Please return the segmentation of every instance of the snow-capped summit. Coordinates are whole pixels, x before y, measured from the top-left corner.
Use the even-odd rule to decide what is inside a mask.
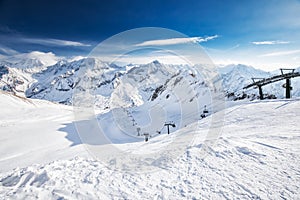
[[[270,76],[270,73],[264,71],[259,69],[255,69],[254,67],[245,65],[237,64],[239,65],[228,65],[224,67],[220,68],[221,78],[222,76],[223,88],[228,92],[236,92],[241,93],[243,88],[244,87],[249,84],[252,83],[252,78],[266,78]]]

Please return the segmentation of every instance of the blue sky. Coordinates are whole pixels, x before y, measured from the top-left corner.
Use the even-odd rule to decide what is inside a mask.
[[[203,1],[199,0],[185,1],[162,1],[112,0],[108,1],[90,0],[65,1],[53,0],[0,0],[0,53],[3,57],[20,53],[28,53],[32,51],[52,52],[59,56],[75,56],[80,55],[85,56],[100,42],[120,32],[139,27],[161,27],[176,30],[192,38],[213,38],[206,41],[200,41],[200,43],[215,63],[225,64],[234,63],[248,64],[258,68],[270,70],[282,67],[293,67],[300,66],[300,0],[294,0],[234,0],[222,1],[211,0]]]

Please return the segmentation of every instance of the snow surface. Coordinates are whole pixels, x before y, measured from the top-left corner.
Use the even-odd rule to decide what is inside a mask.
[[[300,98],[300,78],[292,79],[292,99],[288,100],[240,101],[226,101],[227,109],[223,109],[219,101],[211,102],[215,92],[222,95],[217,96],[223,98],[222,88],[208,87],[212,84],[221,83],[227,94],[234,93],[234,97],[240,97],[245,93],[251,96],[252,100],[257,98],[257,89],[242,90],[255,77],[269,77],[280,72],[267,72],[243,65],[229,65],[219,69],[220,76],[213,76],[208,82],[205,76],[214,72],[208,69],[197,72],[193,66],[181,65],[166,65],[155,61],[142,65],[130,65],[122,67],[92,58],[77,58],[72,61],[58,60],[50,53],[33,52],[16,58],[7,59],[0,62],[0,89],[11,92],[0,92],[0,199],[299,199],[300,172],[299,168],[300,152],[300,127],[298,123],[300,116]],[[264,94],[273,94],[279,98],[284,97],[283,81],[263,87]],[[83,104],[83,111],[90,107],[95,119],[78,121],[76,114],[76,104]],[[171,128],[171,134],[167,136],[164,122],[171,121],[177,125]],[[211,115],[203,119],[199,118],[205,104]],[[150,133],[150,140],[146,143],[143,135],[137,136],[137,127],[142,133]],[[99,124],[101,129],[106,142],[99,141]],[[116,149],[121,151],[121,155],[111,152]],[[87,74],[79,74],[87,67]],[[78,133],[75,127],[82,130]],[[155,154],[155,160],[150,156]],[[69,106],[72,102],[74,107]]]
[[[14,168],[27,166],[34,163],[45,163],[56,160],[59,158],[72,158],[74,153],[80,155],[81,149],[74,145],[79,143],[80,141],[78,137],[74,126],[72,126],[72,122],[74,119],[72,107],[69,107],[40,100],[33,100],[15,96],[11,94],[2,92],[0,91],[1,112],[0,113],[0,139],[1,143],[0,148],[0,172],[2,172]],[[71,139],[77,141],[75,143]]]
[[[81,144],[73,124],[73,113],[71,107],[40,100],[31,100],[0,92],[0,99],[1,112],[0,117],[0,199],[300,199],[300,125],[300,99],[259,101],[247,102],[248,101],[229,102],[221,135],[215,143],[209,146],[204,146],[202,138],[210,126],[210,118],[221,113],[216,113],[198,122],[193,123],[174,132],[170,135],[163,134],[150,140],[149,143],[138,141],[131,143],[113,144],[122,148],[131,149],[135,146],[143,146],[140,152],[147,154],[147,145],[160,147],[167,138],[181,134],[188,134],[197,130],[196,136],[184,152],[171,162],[162,167],[153,162],[153,166],[158,168],[153,171],[119,171],[108,168],[100,161],[87,152],[85,145]],[[179,143],[172,143],[174,148],[181,148]]]

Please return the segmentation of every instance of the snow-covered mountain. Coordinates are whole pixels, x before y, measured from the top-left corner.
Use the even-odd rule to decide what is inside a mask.
[[[205,84],[200,76],[196,76],[196,80],[192,80],[193,74],[190,67],[186,65],[165,65],[156,61],[148,64],[140,65],[131,65],[122,67],[112,64],[105,63],[93,58],[88,58],[72,61],[62,60],[53,65],[46,65],[54,61],[49,59],[38,59],[38,55],[32,56],[21,59],[17,62],[5,61],[0,62],[0,89],[13,92],[18,95],[33,98],[42,99],[67,104],[72,104],[72,95],[77,84],[84,78],[78,76],[79,69],[85,65],[89,65],[93,72],[90,77],[93,81],[95,93],[98,97],[98,105],[104,105],[101,107],[109,107],[110,98],[113,91],[122,81],[122,76],[126,75],[127,79],[136,82],[133,84],[143,85],[135,96],[134,101],[147,101],[155,99],[157,94],[159,96],[165,90],[173,91],[172,86],[165,81],[170,80],[188,79],[195,82],[193,88],[195,91],[200,84]],[[275,73],[279,74],[281,72],[267,72],[244,65],[229,65],[219,68],[220,77],[217,81],[221,81],[224,91],[229,99],[234,100],[246,98],[253,99],[258,99],[258,90],[253,88],[247,90],[243,90],[244,87],[252,82],[252,78],[266,78],[271,76]],[[283,98],[285,93],[282,87],[283,82],[279,82],[263,87],[263,91],[266,97],[272,97]],[[300,81],[296,78],[291,80],[294,87],[292,92],[292,96],[300,96]],[[46,57],[51,57],[51,55],[43,56]]]
[[[229,92],[241,92],[244,86],[248,85],[248,84],[252,83],[252,78],[257,77],[255,78],[260,78],[269,77],[270,75],[271,74],[262,70],[256,69],[250,66],[248,66],[239,64],[237,65],[228,65],[224,67],[220,68],[220,71],[222,79],[224,89]]]
[[[33,61],[34,60],[29,60],[30,63],[29,67],[21,68],[17,67],[21,64],[19,62],[17,66],[16,66],[11,63],[7,62],[1,62],[0,65],[0,89],[2,90],[11,92],[20,96],[25,96],[25,93],[29,87],[33,82],[35,82],[34,78],[32,77],[33,73],[38,72],[41,70],[42,65],[40,65],[41,63]]]
[[[72,95],[74,87],[78,84],[83,77],[79,77],[78,70],[88,64],[93,70],[90,78],[93,79],[96,94],[105,97],[110,96],[115,88],[122,82],[121,78],[123,74],[126,74],[126,79],[131,81],[131,83],[140,85],[143,83],[137,94],[142,96],[143,101],[150,100],[154,100],[158,94],[162,93],[166,88],[168,81],[177,78],[177,82],[184,78],[187,79],[191,79],[194,75],[182,66],[168,65],[161,64],[157,61],[148,64],[122,67],[112,64],[105,63],[93,58],[89,58],[71,62],[65,61],[61,61],[51,66],[45,67],[39,62],[32,62],[29,66],[31,67],[22,67],[21,69],[10,63],[1,63],[1,71],[2,89],[11,91],[17,93],[24,92],[27,97],[32,98],[43,99],[56,102],[70,104],[72,103]],[[24,90],[16,90],[19,85],[23,86]],[[23,80],[24,73],[26,76],[26,80]],[[18,67],[22,65],[22,63],[18,63]],[[199,80],[194,80],[194,82],[199,82]],[[13,88],[10,90],[6,88]],[[172,88],[167,89],[172,90]]]
[[[38,80],[34,79],[33,75],[40,72],[50,66],[54,64],[59,60],[55,57],[53,53],[31,52],[26,54],[26,53],[8,57],[5,57],[5,59],[0,60],[0,89],[2,90],[11,92],[20,96],[25,96],[25,94],[30,85]]]

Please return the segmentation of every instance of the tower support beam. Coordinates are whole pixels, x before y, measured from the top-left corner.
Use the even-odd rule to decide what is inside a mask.
[[[286,96],[287,100],[289,98],[291,98],[291,91],[290,93],[291,87],[291,80],[287,78],[286,81]]]

